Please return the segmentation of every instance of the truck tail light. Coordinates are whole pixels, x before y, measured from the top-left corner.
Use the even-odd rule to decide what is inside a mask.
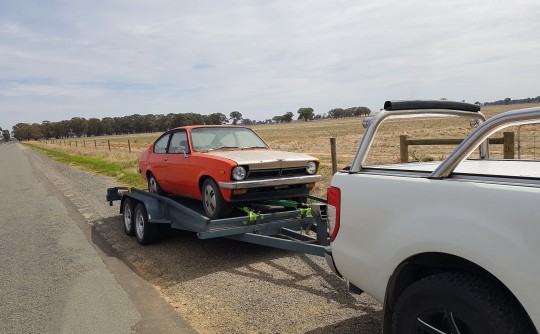
[[[330,237],[330,242],[334,241],[339,229],[340,225],[340,213],[341,193],[339,188],[335,187],[329,187],[327,190],[327,212],[328,222]]]

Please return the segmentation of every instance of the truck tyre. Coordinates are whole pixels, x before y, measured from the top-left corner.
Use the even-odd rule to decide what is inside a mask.
[[[206,215],[211,219],[215,219],[224,218],[229,216],[231,212],[231,208],[228,202],[224,200],[219,188],[213,179],[209,178],[206,178],[203,184],[202,191],[203,204]]]
[[[151,172],[148,176],[148,188],[150,193],[152,193],[157,194],[162,196],[166,196],[168,194],[164,191],[163,191],[154,175]]]
[[[148,215],[145,207],[143,203],[139,203],[135,206],[134,215],[135,229],[135,233],[137,240],[140,244],[145,245],[153,243],[157,240],[158,234],[158,226],[155,225],[148,222]]]
[[[125,233],[129,236],[131,236],[135,235],[134,217],[133,210],[133,205],[132,201],[128,198],[124,201],[123,205],[123,209],[124,229]]]
[[[456,272],[448,272],[423,278],[409,286],[400,296],[397,301],[392,316],[392,332],[408,334],[417,333],[468,333],[481,334],[485,333],[500,334],[536,333],[522,310],[522,306],[502,288],[490,281],[468,273]]]

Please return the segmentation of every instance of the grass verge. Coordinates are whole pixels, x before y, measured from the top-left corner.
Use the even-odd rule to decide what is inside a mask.
[[[124,166],[118,163],[111,163],[99,158],[78,156],[69,154],[63,151],[47,148],[27,143],[24,144],[42,152],[60,163],[67,164],[78,167],[82,169],[95,172],[99,174],[105,175],[116,178],[122,185],[144,189],[146,184],[138,172],[129,171],[130,167]]]

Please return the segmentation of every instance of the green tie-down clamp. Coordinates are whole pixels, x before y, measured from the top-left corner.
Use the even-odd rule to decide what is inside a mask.
[[[260,218],[260,220],[264,219],[264,215],[261,214],[256,212],[248,207],[243,207],[241,210],[245,212],[248,215],[249,219],[248,221],[244,221],[243,223],[244,225],[248,225],[249,223],[254,222],[258,220],[258,218]]]
[[[252,209],[248,207],[242,207],[241,210],[246,213],[248,217],[248,221],[243,221],[243,225],[247,225],[254,222],[261,221],[264,219],[264,215],[259,212],[257,212]],[[299,213],[302,218],[312,215],[312,211],[311,207],[307,207],[309,208],[299,208],[297,209]]]

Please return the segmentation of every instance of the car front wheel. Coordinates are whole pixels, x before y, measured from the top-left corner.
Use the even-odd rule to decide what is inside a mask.
[[[206,215],[211,219],[225,218],[229,216],[231,212],[231,208],[228,202],[225,201],[221,193],[219,188],[213,179],[207,178],[203,184],[202,190],[203,204]]]
[[[501,287],[489,281],[468,273],[456,272],[448,272],[423,278],[409,286],[399,297],[392,316],[392,333],[414,334],[418,333],[439,334],[461,333],[474,334],[490,333],[497,334],[537,333],[529,325],[526,317],[521,310],[521,306]]]

